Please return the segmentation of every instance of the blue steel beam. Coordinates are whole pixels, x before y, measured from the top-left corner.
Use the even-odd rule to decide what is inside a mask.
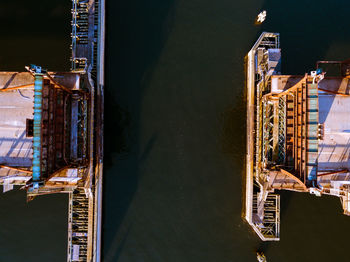
[[[43,74],[40,67],[35,67],[34,74],[34,106],[33,141],[33,162],[32,171],[33,189],[38,188],[41,180],[41,173],[42,145],[42,140],[41,136],[42,130],[42,100],[43,78]]]

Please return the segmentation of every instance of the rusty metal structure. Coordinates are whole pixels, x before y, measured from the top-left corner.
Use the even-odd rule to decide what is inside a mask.
[[[0,181],[5,185],[4,192],[12,189],[14,185],[22,185],[27,191],[28,201],[38,195],[56,192],[69,192],[77,185],[79,180],[86,180],[86,170],[88,166],[88,101],[91,87],[86,79],[86,75],[79,73],[66,73],[48,72],[36,66],[27,67],[28,72],[0,72],[0,85],[4,87],[0,93],[1,118],[0,123],[1,142],[0,151]]]
[[[27,201],[33,200],[36,196],[55,193],[69,193],[68,242],[67,261],[100,261],[101,237],[103,151],[103,106],[104,72],[104,51],[105,9],[104,0],[72,0],[72,67],[70,72],[50,72],[38,66],[32,65],[26,67],[26,72],[0,72],[0,182],[3,186],[3,191],[6,192],[18,186],[27,191]]]
[[[246,176],[245,218],[263,241],[280,240],[280,200],[276,190],[287,190],[299,192],[307,192],[320,197],[323,193],[340,197],[345,215],[350,215],[350,163],[349,159],[350,155],[350,93],[349,89],[350,67],[349,61],[324,61],[318,62],[315,70],[302,76],[286,75],[281,75],[281,50],[279,46],[279,34],[264,32],[247,55],[247,143]],[[337,74],[332,76],[324,71],[330,65],[339,69]]]

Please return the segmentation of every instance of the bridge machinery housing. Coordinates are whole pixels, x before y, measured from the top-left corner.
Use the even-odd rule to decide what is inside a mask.
[[[262,240],[280,240],[280,202],[279,195],[275,194],[275,190],[287,190],[299,192],[308,192],[317,196],[324,194],[339,196],[345,214],[350,216],[350,160],[350,95],[349,86],[350,71],[349,61],[318,61],[316,70],[301,76],[289,75],[281,75],[281,50],[279,46],[279,34],[264,32],[247,55],[247,144],[245,218]],[[327,75],[322,69],[331,67],[340,69],[334,76]]]

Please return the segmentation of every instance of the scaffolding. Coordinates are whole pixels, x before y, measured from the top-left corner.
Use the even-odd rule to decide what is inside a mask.
[[[72,63],[71,67],[72,71],[86,71],[89,61],[88,55],[85,54],[87,53],[80,50],[89,49],[87,45],[91,44],[90,38],[89,33],[90,35],[90,28],[91,24],[89,21],[90,15],[91,1],[85,0],[86,1],[72,0],[72,31],[71,35],[72,41],[71,47],[72,51],[72,57],[71,59]]]
[[[89,200],[86,195],[84,189],[78,188],[69,194],[69,201],[68,228],[68,256],[67,261],[69,262],[80,261],[85,262],[90,261],[88,256],[89,230],[89,216]]]
[[[264,202],[263,215],[262,219],[259,219],[256,215],[255,218],[256,220],[254,222],[255,226],[253,227],[256,232],[262,240],[267,241],[278,241],[280,234],[280,196],[276,194],[269,194]],[[253,213],[256,214],[258,213],[258,198],[257,194],[254,194],[253,201]]]

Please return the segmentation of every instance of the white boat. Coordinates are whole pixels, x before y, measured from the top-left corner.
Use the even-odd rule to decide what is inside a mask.
[[[260,262],[267,262],[265,255],[261,252],[257,252],[257,261]]]
[[[263,23],[265,21],[267,13],[266,10],[263,10],[263,11],[259,13],[256,19],[256,23],[259,24]]]

